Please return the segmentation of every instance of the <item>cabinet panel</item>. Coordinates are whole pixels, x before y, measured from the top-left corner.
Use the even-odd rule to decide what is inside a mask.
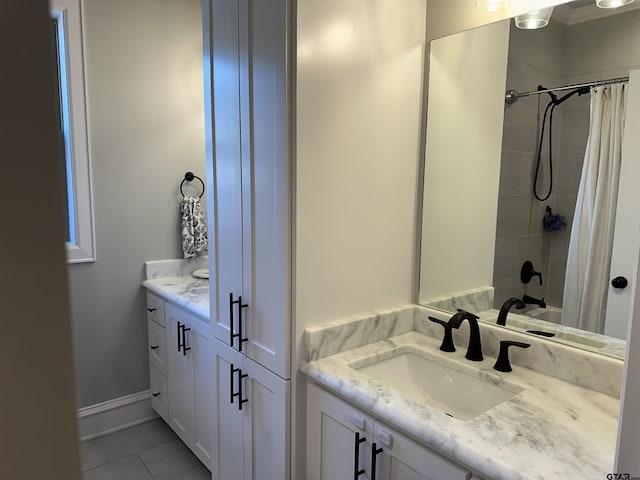
[[[245,359],[244,373],[248,374],[244,380],[246,388],[248,402],[244,422],[244,480],[278,479],[289,480],[289,446],[290,416],[290,381],[286,381],[249,359]]]
[[[161,326],[151,319],[148,319],[148,336],[149,358],[150,366],[154,367],[164,375],[167,373],[166,366],[166,343],[165,328]]]
[[[246,409],[239,411],[237,396],[231,404],[231,389],[232,367],[243,368],[243,356],[218,340],[211,341],[214,359],[213,412],[214,416],[213,461],[214,478],[218,480],[241,480],[243,476],[243,419]],[[238,391],[239,384],[238,379],[239,373],[233,373],[233,380],[234,393]]]
[[[161,418],[166,421],[168,420],[168,401],[167,382],[167,378],[155,368],[151,366],[150,371],[150,381],[151,403],[152,408],[156,411]]]
[[[248,32],[248,85],[251,90],[246,97],[251,99],[250,110],[246,107],[247,117],[251,121],[246,127],[250,133],[250,149],[243,132],[243,150],[252,154],[251,170],[243,173],[243,191],[251,191],[251,197],[245,197],[245,202],[250,202],[251,209],[244,223],[245,245],[245,269],[244,294],[250,307],[246,315],[246,330],[248,334],[247,356],[284,378],[289,378],[288,333],[290,329],[289,308],[289,264],[290,238],[288,225],[289,217],[289,155],[286,132],[287,124],[287,68],[286,64],[287,44],[287,0],[252,1],[247,0]]]
[[[378,457],[378,465],[380,473],[377,477],[381,480],[440,480],[445,478],[449,480],[468,480],[471,476],[469,471],[427,448],[394,429],[380,422],[376,422],[374,428],[376,444],[384,450]],[[384,445],[390,439],[390,445]]]
[[[307,402],[307,480],[329,480],[341,478],[353,478],[355,469],[365,469],[364,473],[357,478],[361,480],[370,479],[370,448],[372,437],[373,419],[334,396],[329,394],[313,384],[309,384]],[[357,449],[359,454],[356,461],[355,448],[357,439],[356,434],[362,441]]]
[[[195,413],[194,450],[199,459],[211,470],[212,464],[213,409],[212,391],[213,373],[211,368],[214,363],[211,344],[212,340],[193,331],[192,336],[192,350],[194,365],[194,401]]]
[[[243,216],[242,193],[242,163],[240,123],[238,17],[239,2],[226,0],[214,0],[212,4],[212,27],[213,73],[215,80],[213,84],[214,110],[214,161],[215,189],[214,200],[216,224],[214,232],[216,236],[214,257],[216,290],[216,311],[211,312],[213,335],[228,344],[230,319],[229,295],[233,292],[234,298],[242,293],[242,275],[243,261],[242,243],[243,237],[242,224]]]
[[[188,315],[182,310],[170,304],[166,304],[167,351],[169,406],[169,418],[168,422],[171,427],[187,445],[191,446],[193,442],[194,422],[194,374],[193,357],[191,351],[187,351],[185,355],[179,346],[182,342],[182,333],[178,326],[188,324]],[[186,341],[187,347],[191,347],[191,332],[186,332],[184,336]]]

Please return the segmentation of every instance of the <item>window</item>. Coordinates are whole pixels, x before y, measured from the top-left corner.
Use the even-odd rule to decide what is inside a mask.
[[[91,185],[91,174],[88,145],[83,52],[80,5],[80,0],[51,0],[52,33],[54,38],[59,106],[58,122],[61,171],[61,181],[66,197],[65,205],[67,259],[69,263],[75,263],[95,261],[95,250]]]

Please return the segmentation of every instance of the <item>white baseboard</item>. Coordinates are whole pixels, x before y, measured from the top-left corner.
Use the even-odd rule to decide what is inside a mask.
[[[159,416],[152,410],[150,399],[150,390],[136,393],[79,409],[78,412],[80,440],[82,441],[106,435],[110,433],[153,420]]]

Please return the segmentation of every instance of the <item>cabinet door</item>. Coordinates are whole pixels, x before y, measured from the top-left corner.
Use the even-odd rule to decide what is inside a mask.
[[[373,436],[370,432],[373,427],[373,420],[345,402],[319,388],[313,384],[309,384],[307,394],[307,480],[329,480],[354,478],[354,471],[365,470],[362,474],[358,476],[359,480],[370,479],[371,441]]]
[[[248,340],[246,350],[249,357],[284,378],[289,378],[290,284],[290,201],[289,152],[287,128],[287,93],[288,85],[287,64],[287,41],[289,4],[288,0],[241,0],[241,33],[246,30],[246,37],[241,35],[241,59],[246,58],[246,63],[241,61],[241,107],[243,166],[243,201],[252,208],[245,215],[243,224],[244,240],[244,266],[243,298],[249,306],[243,314]],[[252,162],[243,162],[250,154]]]
[[[184,352],[181,346],[183,340],[182,325],[188,326],[189,318],[188,313],[168,303],[165,308],[167,335],[167,361],[168,371],[167,375],[169,399],[169,425],[189,447],[193,446],[194,426],[194,375],[193,356],[191,350]],[[191,331],[184,334],[187,346],[191,348]]]
[[[212,466],[212,446],[214,424],[213,420],[212,395],[213,373],[211,367],[214,363],[211,344],[212,340],[194,330],[191,333],[194,370],[194,404],[195,410],[194,451],[200,460],[211,470]]]
[[[470,472],[395,430],[377,421],[374,427],[374,439],[376,450],[380,449],[374,460],[376,464],[376,480],[468,480],[471,476]]]
[[[247,358],[245,362],[244,373],[248,375],[243,381],[248,401],[244,421],[244,480],[277,479],[287,480],[290,478],[289,457],[290,445],[289,441],[290,421],[290,381],[283,380],[268,370]]]
[[[150,367],[154,367],[165,376],[167,371],[166,366],[166,343],[165,328],[161,326],[151,319],[148,319],[148,336],[149,358]]]
[[[213,370],[214,378],[212,407],[214,416],[213,445],[213,465],[214,477],[218,480],[243,480],[243,419],[246,409],[243,404],[243,410],[239,410],[238,405],[239,398],[234,396],[232,404],[232,393],[239,393],[240,372],[234,370],[243,368],[243,356],[218,340],[212,339],[211,343],[214,357]]]
[[[213,64],[213,75],[215,79],[213,83],[214,133],[213,159],[206,159],[213,162],[215,189],[209,196],[214,202],[208,206],[215,209],[216,226],[210,226],[211,234],[215,234],[215,251],[211,253],[215,259],[215,274],[209,278],[217,284],[214,289],[215,299],[211,302],[213,309],[210,315],[213,335],[225,343],[229,344],[230,314],[229,296],[233,294],[235,298],[242,293],[243,257],[242,245],[243,239],[242,154],[241,150],[239,74],[238,9],[239,3],[233,0],[211,0],[211,7],[208,18],[212,26],[211,52]],[[238,311],[236,305],[233,311],[237,319]]]

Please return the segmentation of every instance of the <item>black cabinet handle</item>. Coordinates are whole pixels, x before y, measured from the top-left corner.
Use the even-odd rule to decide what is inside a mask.
[[[186,352],[191,349],[191,347],[187,347],[186,344],[186,331],[191,331],[191,328],[187,328],[186,325],[182,325],[182,343],[183,355],[186,356]]]
[[[153,346],[150,346],[150,349],[155,350],[159,348],[159,346],[157,345]]]
[[[372,446],[372,453],[371,474],[371,480],[375,480],[376,478],[377,455],[383,452],[383,448],[377,448],[377,444],[374,442]]]
[[[159,393],[153,393],[152,395],[153,397],[157,397],[159,396],[161,392],[157,392]]]
[[[178,352],[180,352],[183,346],[181,342],[181,322],[177,321],[177,336],[178,348]]]
[[[242,410],[242,405],[248,402],[248,399],[242,399],[242,379],[248,376],[248,374],[243,374],[241,368],[235,368],[235,364],[230,364],[230,403],[234,405],[234,398],[237,397],[239,398],[238,406],[238,410]],[[235,389],[234,384],[234,377],[235,373],[239,373],[239,378],[238,393],[234,392]]]
[[[234,404],[234,398],[238,395],[234,393],[235,386],[234,388],[234,374],[238,371],[240,371],[240,368],[236,369],[233,363],[231,363],[230,366],[230,404]]]
[[[360,469],[359,464],[359,458],[360,444],[366,441],[366,437],[360,437],[360,433],[356,431],[355,435],[354,448],[354,471],[353,480],[357,480],[359,476],[365,473],[365,469]]]
[[[234,311],[233,313],[234,308],[233,307],[236,302],[233,299],[233,293],[229,293],[229,306],[230,310],[229,325],[229,332],[230,338],[229,343],[232,348],[234,344],[234,338],[235,336],[233,332],[234,330]]]
[[[233,300],[233,293],[230,293],[229,299],[230,303],[230,346],[234,347],[234,338],[238,337],[239,341],[238,351],[242,351],[242,343],[249,340],[243,336],[242,329],[243,322],[242,321],[242,309],[248,307],[248,304],[242,304],[242,296],[240,295],[237,300]],[[233,333],[234,329],[234,314],[233,316],[234,305],[238,305],[239,314],[238,323],[238,333],[236,334]]]
[[[243,374],[241,369],[240,371],[239,369],[239,393],[238,391],[239,399],[239,405],[238,409],[241,411],[244,408],[242,407],[244,403],[248,403],[248,399],[247,398],[243,398],[243,378],[249,377],[248,376],[248,374]]]
[[[147,308],[148,312],[152,313],[152,312],[156,311],[156,308]]]

